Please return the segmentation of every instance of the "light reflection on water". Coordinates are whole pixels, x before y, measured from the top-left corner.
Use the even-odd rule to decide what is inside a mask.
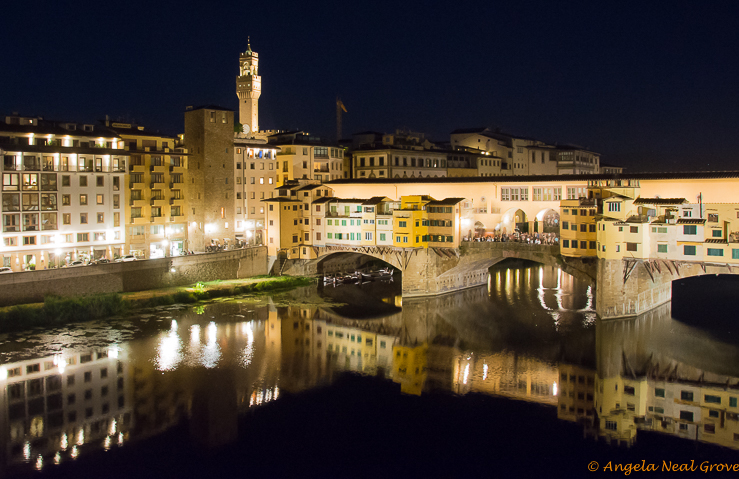
[[[708,341],[690,328],[674,323],[665,308],[633,321],[598,326],[599,350],[595,351],[596,333],[593,288],[554,268],[538,266],[493,270],[488,285],[434,298],[398,300],[398,285],[344,286],[319,292],[344,306],[315,305],[316,287],[302,289],[272,302],[239,299],[189,307],[158,308],[134,318],[117,320],[112,328],[96,322],[83,330],[60,330],[49,333],[6,336],[0,342],[2,394],[10,427],[0,441],[10,464],[22,462],[38,469],[72,460],[90,449],[108,448],[158,434],[187,417],[194,423],[207,420],[193,404],[223,404],[233,397],[232,406],[218,408],[224,414],[235,414],[277,399],[283,391],[298,392],[329,383],[343,370],[382,376],[397,383],[403,393],[419,395],[438,388],[458,394],[481,393],[548,405],[561,420],[582,423],[587,433],[634,443],[635,436],[612,435],[604,426],[610,412],[629,402],[598,387],[620,381],[622,394],[630,379],[624,379],[622,355],[634,358],[634,364],[645,364],[647,358],[659,358],[661,365],[678,363],[688,376],[698,360],[688,354],[675,358],[672,352],[677,340],[683,352],[696,350],[695,357],[706,358],[694,341]],[[659,400],[651,396],[639,402],[641,410],[626,411],[633,418],[649,418],[656,409],[646,410],[646,404]],[[644,371],[629,372],[638,376],[645,394],[660,377],[652,378]],[[709,343],[714,353],[736,358],[736,348]],[[708,379],[737,382],[733,371],[722,371]],[[665,388],[675,391],[678,377]]]

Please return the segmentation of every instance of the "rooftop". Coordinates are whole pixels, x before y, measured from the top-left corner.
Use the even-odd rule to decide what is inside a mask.
[[[709,171],[675,172],[622,173],[604,174],[551,175],[492,176],[488,177],[451,177],[429,178],[368,178],[340,179],[327,182],[328,185],[335,184],[408,184],[412,183],[447,184],[470,183],[520,183],[524,182],[533,183],[578,181],[599,180],[670,180],[693,179],[716,179],[739,178],[739,170],[731,171]]]
[[[632,202],[636,205],[648,204],[649,205],[677,205],[681,204],[686,203],[686,198],[643,198],[639,197]]]

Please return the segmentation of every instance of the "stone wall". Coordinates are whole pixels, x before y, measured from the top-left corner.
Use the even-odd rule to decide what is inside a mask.
[[[598,264],[596,307],[597,314],[603,319],[609,319],[639,315],[672,300],[672,281],[681,278],[706,274],[727,274],[727,268],[723,266],[705,265],[705,271],[699,263],[664,261],[638,261],[626,280],[624,280],[625,268],[629,264],[624,260],[611,260],[599,259]]]
[[[188,284],[204,281],[235,279],[267,274],[267,247],[255,247],[223,252],[103,265],[33,271],[0,275],[0,289],[4,292],[0,296],[0,306],[37,302],[42,302],[45,295],[74,296],[96,293],[127,292],[141,291]]]

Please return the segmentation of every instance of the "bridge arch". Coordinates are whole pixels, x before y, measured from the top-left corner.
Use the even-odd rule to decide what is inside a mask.
[[[326,251],[317,258],[311,261],[315,262],[315,270],[317,274],[347,272],[355,271],[373,263],[381,264],[384,266],[389,266],[398,271],[402,271],[400,263],[392,254],[386,251],[384,255],[382,248],[369,247],[358,250],[344,250]]]
[[[560,224],[560,215],[558,211],[552,208],[545,208],[536,213],[534,224],[534,232],[543,233],[554,233],[559,234]]]
[[[530,230],[528,216],[526,212],[521,207],[513,207],[506,211],[501,218],[501,229],[507,233],[513,233],[517,231],[521,233],[528,233]]]

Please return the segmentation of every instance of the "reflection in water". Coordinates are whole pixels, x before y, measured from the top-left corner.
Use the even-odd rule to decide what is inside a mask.
[[[331,290],[331,298],[342,305],[316,305],[314,288],[300,289],[273,303],[243,300],[217,302],[194,308],[161,308],[124,327],[136,331],[128,341],[78,338],[60,352],[49,339],[45,353],[26,357],[25,352],[9,349],[12,337],[0,347],[8,362],[0,367],[2,417],[0,431],[4,462],[40,469],[73,460],[92,449],[120,447],[130,441],[157,435],[188,417],[193,441],[211,447],[235,439],[238,414],[278,399],[283,392],[295,393],[332,382],[339,372],[351,371],[384,377],[397,383],[403,393],[418,395],[435,390],[493,395],[546,405],[560,420],[579,423],[590,436],[633,445],[639,430],[645,429],[736,448],[739,427],[737,403],[738,350],[671,319],[669,305],[634,320],[595,323],[592,288],[551,267],[522,267],[493,271],[488,285],[438,297],[406,299],[400,307],[398,284],[346,285]]]

